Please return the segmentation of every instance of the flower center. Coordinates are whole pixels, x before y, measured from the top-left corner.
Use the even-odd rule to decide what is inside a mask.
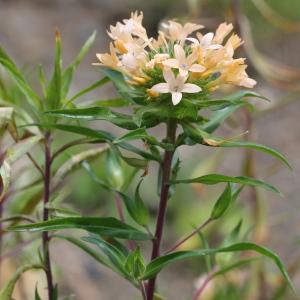
[[[189,64],[183,63],[181,65],[182,70],[183,69],[188,69],[189,66],[187,65]]]

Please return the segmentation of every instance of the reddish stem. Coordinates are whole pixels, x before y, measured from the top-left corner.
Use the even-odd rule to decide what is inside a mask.
[[[50,192],[51,170],[51,136],[48,131],[45,136],[45,158],[44,181],[44,193],[43,220],[46,221],[49,219],[49,211],[47,205],[50,199]],[[49,300],[54,300],[54,289],[52,272],[51,265],[49,249],[49,243],[50,239],[49,234],[47,231],[43,233],[42,237],[43,247],[44,259],[48,290],[48,296]]]
[[[165,218],[168,199],[170,185],[169,184],[170,177],[171,173],[172,161],[174,150],[166,150],[165,152],[164,159],[162,165],[162,177],[160,197],[160,201],[157,218],[155,237],[153,241],[153,245],[151,259],[152,260],[160,256],[160,249],[163,231]],[[176,138],[176,123],[172,120],[170,120],[167,125],[167,138],[168,142],[174,145]],[[149,280],[147,288],[147,300],[153,300],[156,280],[156,276],[155,276]]]

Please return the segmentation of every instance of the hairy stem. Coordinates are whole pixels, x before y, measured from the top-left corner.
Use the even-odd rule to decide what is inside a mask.
[[[44,194],[43,221],[47,221],[49,217],[49,210],[47,209],[47,205],[50,199],[50,193],[51,171],[51,135],[47,132],[45,136],[46,139],[45,144],[45,159],[44,182]],[[48,292],[48,296],[49,300],[53,300],[54,296],[53,294],[54,290],[52,273],[49,249],[49,242],[50,240],[48,232],[43,232],[42,238],[43,244],[44,261],[45,265],[45,271],[47,280]]]
[[[170,186],[169,183],[171,172],[172,161],[174,150],[166,150],[164,155],[164,159],[162,165],[162,176],[160,196],[160,202],[157,217],[155,236],[153,241],[153,245],[151,259],[152,260],[160,256],[160,249],[163,231],[165,218],[168,199],[169,191]],[[167,141],[174,145],[176,138],[176,122],[173,120],[169,120],[167,127]],[[149,280],[147,288],[147,300],[153,300],[155,287],[156,276]]]

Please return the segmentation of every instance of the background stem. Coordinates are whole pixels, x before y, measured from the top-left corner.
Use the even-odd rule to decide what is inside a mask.
[[[151,259],[152,260],[160,256],[160,248],[163,231],[165,217],[166,211],[169,192],[169,183],[171,171],[173,154],[174,154],[174,150],[166,150],[165,152],[164,159],[162,165],[162,177],[160,197],[160,202],[157,217],[156,229],[155,234],[155,238],[153,241],[153,245]],[[176,122],[173,120],[169,120],[167,127],[167,141],[174,145],[176,138]],[[147,300],[153,300],[154,292],[155,288],[156,276],[149,280],[147,288]]]
[[[43,221],[47,221],[49,217],[49,211],[47,208],[47,204],[50,199],[50,192],[51,170],[51,136],[48,131],[45,136],[46,141],[45,142],[45,159],[44,182],[44,192]],[[48,292],[48,296],[49,300],[54,300],[54,290],[52,273],[49,249],[49,241],[50,241],[48,232],[43,232],[42,238],[43,244],[44,261],[45,267],[45,271],[47,280]]]

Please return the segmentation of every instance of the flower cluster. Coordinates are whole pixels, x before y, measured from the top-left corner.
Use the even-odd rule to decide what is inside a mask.
[[[172,20],[163,25],[164,30],[160,31],[157,39],[149,38],[145,29],[142,24],[143,14],[135,12],[131,14],[131,18],[110,27],[109,35],[112,40],[110,44],[110,53],[96,54],[100,62],[95,64],[114,69],[122,73],[131,85],[144,87],[148,97],[154,98],[169,92],[172,96],[172,101],[175,106],[181,101],[184,93],[200,94],[203,89],[212,91],[224,84],[231,84],[251,88],[256,84],[255,80],[249,78],[246,72],[245,58],[234,59],[234,51],[242,44],[242,40],[235,34],[231,34],[233,25],[224,23],[220,24],[215,33],[210,32],[203,35],[199,30],[203,29],[202,25],[187,23],[182,25]]]

